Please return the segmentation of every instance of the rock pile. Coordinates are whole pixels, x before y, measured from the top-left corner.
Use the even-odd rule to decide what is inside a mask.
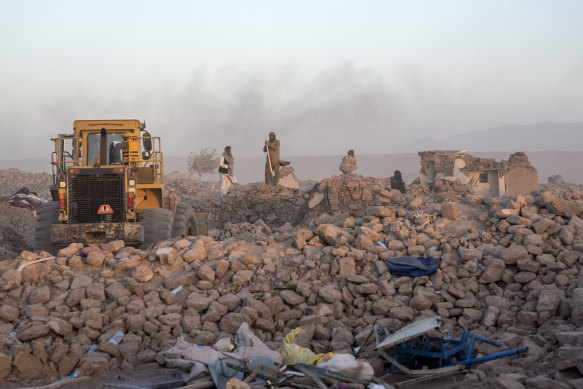
[[[356,175],[333,176],[319,183],[303,182],[296,185],[297,181],[293,175],[293,168],[289,167],[282,168],[282,177],[289,177],[289,186],[281,185],[274,187],[261,184],[238,185],[232,188],[227,196],[218,198],[218,190],[206,187],[201,189],[200,184],[184,180],[174,181],[169,188],[198,211],[211,212],[213,216],[212,223],[216,228],[222,229],[225,223],[239,224],[244,223],[254,223],[260,219],[272,229],[289,222],[294,226],[305,224],[324,214],[339,214],[357,216],[362,216],[367,207],[376,204],[398,204],[406,199],[399,191],[391,191],[389,180]]]
[[[101,374],[111,368],[131,369],[142,362],[163,362],[163,351],[174,345],[178,336],[199,345],[210,345],[220,338],[232,336],[243,322],[248,323],[260,339],[275,350],[289,331],[300,326],[306,331],[296,342],[318,353],[330,351],[350,353],[364,342],[369,330],[376,324],[393,332],[418,318],[439,315],[443,318],[442,328],[455,336],[464,328],[500,341],[507,347],[529,346],[529,353],[476,366],[466,377],[463,387],[491,385],[506,387],[580,387],[583,383],[583,219],[583,192],[553,188],[507,199],[465,195],[457,205],[444,211],[430,198],[395,197],[393,193],[362,178],[347,177],[344,183],[357,207],[337,201],[329,180],[321,183],[312,195],[323,193],[322,206],[334,212],[349,210],[356,216],[319,218],[311,227],[285,225],[274,230],[259,223],[253,227],[229,224],[218,241],[210,237],[193,237],[163,242],[151,251],[141,251],[118,242],[85,247],[76,243],[60,251],[56,258],[23,267],[28,262],[45,256],[24,251],[16,258],[0,262],[0,341],[0,378],[18,380],[65,376],[77,369],[84,375]],[[442,257],[442,264],[435,275],[415,278],[391,275],[383,259],[404,255]],[[382,374],[382,361],[374,351],[373,336],[359,356],[369,360],[378,374]],[[278,201],[292,201],[291,192],[280,191]],[[121,343],[109,342],[118,330],[125,334]],[[248,228],[246,239],[238,239],[236,231]],[[480,344],[479,352],[491,352],[491,346]],[[363,208],[369,198],[380,205]],[[462,213],[477,210],[470,221]],[[250,196],[267,195],[258,188]]]
[[[345,174],[340,176],[333,176],[322,181],[318,184],[308,193],[309,199],[307,204],[307,208],[304,212],[306,222],[323,214],[345,214],[355,216],[363,216],[367,208],[373,204],[384,205],[382,204],[398,203],[403,197],[399,191],[390,189],[390,179],[381,179],[353,174]]]
[[[432,182],[431,186],[435,192],[439,193],[448,192],[452,192],[458,195],[462,195],[466,193],[472,193],[472,188],[470,184],[463,184],[459,178],[454,178],[448,177],[446,178],[437,178]]]
[[[214,197],[218,196],[219,191],[217,182],[201,181],[197,177],[183,173],[174,172],[164,176],[164,184],[166,189],[173,194],[180,197]]]
[[[292,189],[299,189],[299,182],[295,176],[294,172],[294,168],[290,166],[285,166],[280,169],[280,176],[279,185]]]
[[[198,211],[211,212],[214,218],[213,225],[220,229],[226,223],[254,223],[261,218],[270,227],[280,226],[288,222],[296,225],[302,222],[304,209],[307,201],[303,193],[298,190],[285,187],[280,185],[273,187],[262,184],[235,185],[226,196],[220,197],[216,196],[202,197],[197,197],[190,195],[182,196],[184,201],[190,204]]]
[[[31,192],[35,192],[40,197],[49,200],[50,198],[50,187],[52,184],[52,175],[49,173],[34,173],[24,172],[17,169],[5,169],[0,171],[0,196],[5,197],[10,196],[23,187],[27,187]]]

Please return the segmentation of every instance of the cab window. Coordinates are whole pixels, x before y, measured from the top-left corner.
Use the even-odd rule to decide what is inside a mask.
[[[120,146],[123,140],[123,133],[108,133],[107,136],[106,160],[105,165],[120,164],[122,163],[121,148]],[[87,136],[87,164],[92,165],[95,159],[99,160],[100,158],[101,135],[98,133],[92,133]]]

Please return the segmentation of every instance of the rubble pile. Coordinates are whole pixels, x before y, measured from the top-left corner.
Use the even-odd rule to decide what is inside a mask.
[[[457,196],[458,202],[436,203],[432,197],[399,196],[379,181],[366,177],[353,176],[327,179],[299,201],[289,189],[252,187],[245,197],[236,191],[228,196],[233,205],[237,200],[242,208],[231,210],[243,220],[250,197],[264,197],[264,207],[276,202],[289,203],[288,220],[305,203],[322,194],[321,201],[309,209],[319,216],[311,225],[269,227],[268,221],[251,225],[248,221],[226,224],[217,241],[212,237],[189,237],[162,242],[148,252],[125,246],[121,241],[95,246],[69,245],[54,258],[22,267],[29,262],[50,256],[22,251],[18,257],[0,262],[0,378],[15,381],[66,376],[77,370],[83,375],[96,375],[118,367],[130,370],[141,363],[164,362],[164,351],[174,346],[179,338],[198,345],[211,345],[221,338],[232,337],[244,322],[274,351],[281,346],[284,336],[299,326],[306,332],[295,340],[315,353],[330,352],[353,354],[355,347],[363,346],[359,357],[370,361],[378,377],[383,374],[383,361],[374,350],[374,337],[367,336],[374,325],[393,332],[418,319],[438,315],[443,319],[442,330],[453,335],[467,329],[499,341],[506,347],[528,346],[528,353],[477,365],[466,375],[461,387],[581,387],[583,383],[583,219],[583,192],[576,189],[549,188],[523,196],[494,198],[477,195]],[[399,256],[440,257],[442,265],[432,276],[414,277],[392,275],[383,260]],[[493,346],[480,343],[478,352],[489,352]],[[353,204],[338,193],[350,193]],[[279,214],[270,223],[285,219]],[[348,211],[354,216],[337,216]],[[325,210],[338,215],[324,215]]]
[[[467,193],[472,193],[472,188],[470,184],[466,183],[466,184],[462,183],[459,178],[445,177],[443,178],[438,178],[434,179],[431,186],[435,192],[439,193],[448,192],[452,192],[459,195]]]
[[[189,196],[192,197],[216,197],[218,194],[218,186],[216,182],[202,181],[191,175],[177,172],[173,172],[165,176],[164,179],[165,188],[174,195],[181,197]]]
[[[303,214],[307,201],[303,193],[298,190],[285,187],[280,185],[275,187],[262,184],[249,184],[232,187],[226,196],[218,197],[218,192],[214,196],[204,197],[197,197],[189,193],[181,196],[185,202],[190,203],[196,211],[211,212],[213,216],[213,225],[220,229],[226,223],[254,223],[260,219],[271,227],[280,226],[288,222],[296,225],[302,222]]]
[[[371,177],[353,174],[344,174],[340,176],[333,176],[322,181],[318,184],[308,193],[309,199],[305,213],[305,220],[308,221],[317,217],[323,214],[345,214],[355,216],[363,216],[367,208],[374,204],[383,205],[381,204],[398,203],[404,198],[399,191],[390,189],[390,180]]]
[[[270,236],[273,231],[282,232],[289,232],[293,231],[293,227],[289,222],[280,227],[272,230],[263,220],[259,219],[252,223],[247,222],[237,223],[226,222],[221,230],[215,230],[210,232],[209,235],[214,237],[218,236],[218,240],[223,240],[235,237],[242,239],[247,239],[251,241],[256,241],[262,238],[267,239],[269,234]]]
[[[25,208],[14,207],[10,205],[7,199],[0,199],[0,259],[4,259],[11,255],[13,257],[23,250],[30,250],[33,245],[33,233],[36,220],[35,214],[29,210]]]
[[[275,187],[255,183],[233,187],[226,196],[218,197],[218,189],[208,188],[201,190],[199,183],[183,180],[174,182],[170,189],[198,211],[212,213],[212,224],[221,231],[230,230],[232,224],[248,223],[253,224],[260,220],[272,229],[290,223],[294,226],[308,223],[319,216],[328,214],[362,216],[367,207],[376,204],[397,204],[406,200],[399,191],[390,191],[390,179],[382,179],[358,175],[348,175],[333,176],[315,184],[311,182],[302,182],[296,187],[279,185]],[[286,167],[289,177],[293,178],[293,168]],[[232,223],[224,230],[225,223]],[[222,234],[227,237],[235,235]]]
[[[296,177],[295,178],[294,168],[290,166],[285,166],[280,169],[280,176],[279,185],[292,189],[300,189],[300,184]]]
[[[0,171],[0,197],[6,197],[13,194],[23,187],[27,187],[32,192],[36,193],[40,197],[50,201],[50,187],[53,182],[51,173],[34,173],[24,172],[17,169],[5,169]]]

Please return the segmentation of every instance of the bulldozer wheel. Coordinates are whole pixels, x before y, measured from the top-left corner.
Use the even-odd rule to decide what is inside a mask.
[[[198,231],[195,213],[193,209],[190,205],[183,203],[179,203],[176,209],[172,231],[172,237],[183,236],[193,236],[198,235]]]
[[[54,255],[58,252],[58,247],[51,242],[50,235],[50,229],[53,224],[58,224],[59,210],[59,201],[50,201],[43,204],[42,205],[37,216],[34,239],[34,251],[47,251]]]
[[[172,213],[170,210],[159,208],[151,208],[143,211],[142,218],[142,223],[144,231],[144,240],[142,244],[142,248],[147,248],[154,243],[165,240],[170,239],[172,226]]]

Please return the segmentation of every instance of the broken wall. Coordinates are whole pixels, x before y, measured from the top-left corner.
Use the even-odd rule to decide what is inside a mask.
[[[436,178],[450,177],[454,175],[454,165],[456,164],[454,156],[459,153],[455,151],[423,151],[418,153],[421,158],[421,164],[420,175],[419,177],[422,183],[427,180],[432,181]]]
[[[495,197],[500,195],[500,180],[502,180],[502,185],[503,187],[504,177],[499,177],[498,170],[479,170],[477,171],[471,171],[467,172],[467,178],[468,182],[471,186],[474,193],[484,194]]]
[[[373,205],[385,205],[390,203],[393,196],[400,196],[400,192],[390,190],[390,179],[386,178],[376,178],[352,174],[338,176],[333,176],[322,181],[313,188],[308,194],[309,197],[308,206],[304,213],[306,222],[323,214],[345,214],[353,216],[363,216],[367,208]]]
[[[506,177],[505,183],[506,195],[511,196],[529,193],[537,188],[538,184],[538,175],[535,169],[530,169],[527,167],[516,167],[509,170],[505,177]]]
[[[423,151],[418,153],[421,158],[420,181],[433,181],[437,179],[450,177],[455,180],[459,180],[461,184],[469,184],[475,193],[493,196],[517,195],[529,193],[538,187],[538,177],[536,169],[529,163],[528,158],[522,151],[512,154],[508,160],[496,161],[491,158],[480,158],[474,157],[464,152],[454,151],[437,151]]]
[[[537,171],[530,163],[525,153],[521,152],[518,152],[511,155],[509,159],[509,165],[505,175],[506,179],[506,195],[510,196],[529,193],[537,188],[538,184],[538,175]]]

